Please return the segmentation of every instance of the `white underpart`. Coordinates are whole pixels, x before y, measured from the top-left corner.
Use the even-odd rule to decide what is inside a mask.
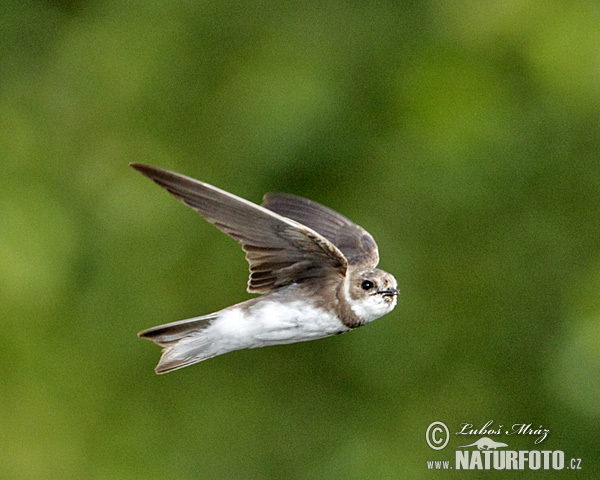
[[[321,309],[316,308],[309,303],[301,301],[286,303],[266,300],[257,304],[246,312],[240,309],[227,309],[214,325],[215,332],[224,337],[244,341],[251,339],[251,343],[256,343],[261,347],[263,343],[270,344],[287,343],[325,337],[339,332],[343,326],[336,316]]]
[[[221,311],[219,316],[208,327],[180,340],[172,349],[170,355],[177,358],[191,357],[208,358],[241,349],[307,341],[327,337],[348,330],[335,315],[304,302],[283,302],[264,300],[247,309],[235,306]],[[202,343],[202,348],[197,350]]]

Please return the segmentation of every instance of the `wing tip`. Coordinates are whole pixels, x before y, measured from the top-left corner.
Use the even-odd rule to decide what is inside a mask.
[[[141,163],[131,162],[129,166],[151,179],[155,180],[157,177],[161,177],[170,172],[161,168]]]
[[[135,162],[131,162],[130,161],[129,166],[139,171],[143,171],[147,169],[152,168],[151,166],[146,164]]]

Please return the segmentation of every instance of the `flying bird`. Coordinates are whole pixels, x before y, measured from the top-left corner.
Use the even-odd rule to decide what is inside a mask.
[[[246,291],[263,295],[206,315],[165,324],[141,331],[137,336],[149,339],[164,348],[155,372],[162,374],[235,350],[307,341],[347,332],[383,316],[395,308],[399,292],[393,275],[377,268],[379,257],[377,244],[368,232],[345,217],[326,207],[310,200],[290,194],[269,193],[264,196],[262,205],[258,205],[211,185],[177,173],[142,164],[132,163],[132,167],[151,179],[241,244],[251,269]]]

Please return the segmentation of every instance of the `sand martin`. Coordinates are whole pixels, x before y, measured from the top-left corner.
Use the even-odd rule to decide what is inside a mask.
[[[239,242],[245,252],[251,271],[246,291],[263,295],[206,315],[165,324],[142,331],[137,335],[151,340],[164,348],[155,372],[161,374],[236,350],[313,340],[347,332],[375,320],[393,310],[397,301],[397,281],[391,274],[376,268],[379,261],[378,247],[369,233],[343,216],[313,201],[290,194],[267,193],[260,206],[203,182],[160,168],[135,163],[130,165],[198,212],[208,221]]]

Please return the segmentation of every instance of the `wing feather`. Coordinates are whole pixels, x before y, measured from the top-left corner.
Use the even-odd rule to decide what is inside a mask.
[[[197,211],[208,221],[238,241],[246,253],[246,258],[250,266],[250,276],[247,290],[252,293],[266,293],[287,285],[329,275],[339,276],[341,281],[346,272],[348,263],[342,252],[328,239],[313,229],[298,222],[206,183],[169,171],[146,165],[133,163],[131,166],[154,181],[177,198]]]
[[[294,220],[318,232],[337,247],[344,255],[350,265],[368,268],[375,268],[379,261],[378,247],[372,236],[364,229],[340,214],[316,202],[295,195],[279,193],[269,193],[264,196],[262,206],[283,216]]]

